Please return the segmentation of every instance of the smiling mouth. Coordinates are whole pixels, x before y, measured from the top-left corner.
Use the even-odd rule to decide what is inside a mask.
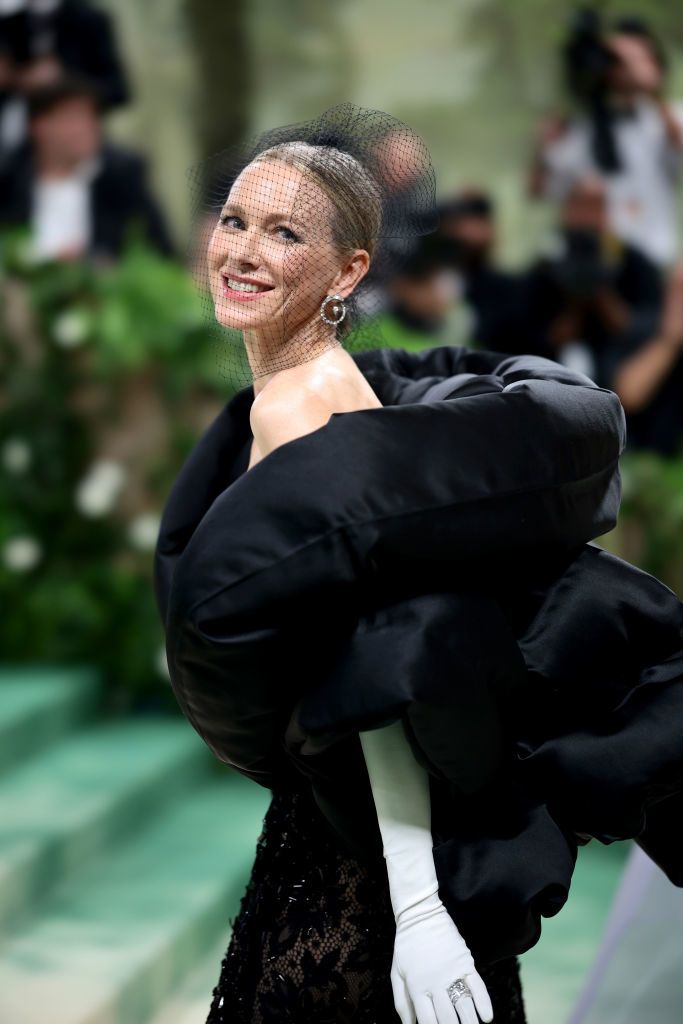
[[[225,294],[255,295],[264,293],[273,290],[273,286],[269,286],[265,285],[235,280],[224,274],[222,276]]]

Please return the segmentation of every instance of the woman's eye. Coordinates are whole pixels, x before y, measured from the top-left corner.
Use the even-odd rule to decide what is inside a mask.
[[[280,225],[277,229],[279,231],[284,231],[288,233],[287,240],[295,241],[299,240],[298,236],[290,229],[284,225]]]
[[[284,236],[280,236],[287,240],[296,242],[300,240],[298,236],[290,229],[284,225],[280,225],[274,230],[288,233]],[[241,219],[236,215],[222,214],[219,219],[221,225],[227,225],[232,221],[236,221],[239,225],[243,225]]]

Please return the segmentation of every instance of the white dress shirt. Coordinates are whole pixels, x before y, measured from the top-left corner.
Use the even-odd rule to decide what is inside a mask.
[[[91,184],[101,165],[101,159],[98,154],[83,160],[68,176],[57,178],[36,178],[33,184],[31,221],[32,231],[32,251],[37,258],[48,259],[57,257],[62,249],[74,246],[87,248],[91,242],[93,229],[90,192]]]
[[[560,200],[573,182],[582,175],[597,174],[603,177],[607,192],[608,214],[611,227],[622,240],[635,246],[658,265],[665,266],[676,257],[678,249],[676,202],[676,184],[683,153],[668,140],[665,125],[660,110],[652,100],[641,98],[636,101],[633,116],[616,116],[614,123],[615,142],[623,166],[617,173],[604,173],[598,167],[591,151],[592,123],[586,116],[576,118],[561,137],[543,148],[543,161],[548,173],[547,194]],[[671,103],[671,111],[683,127],[683,103]]]

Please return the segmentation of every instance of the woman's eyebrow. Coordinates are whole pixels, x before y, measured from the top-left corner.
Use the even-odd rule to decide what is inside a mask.
[[[303,228],[303,222],[296,217],[287,212],[281,211],[268,214],[264,222],[268,223],[274,220],[289,220],[302,226]],[[225,204],[221,213],[225,213],[229,208],[238,212],[244,216],[245,210],[237,203],[230,201]]]

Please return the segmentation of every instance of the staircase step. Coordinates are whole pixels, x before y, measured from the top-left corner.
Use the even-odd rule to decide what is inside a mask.
[[[205,1024],[213,997],[213,990],[219,981],[222,964],[230,939],[230,929],[221,931],[219,938],[191,971],[179,987],[169,995],[162,1005],[145,1024]]]
[[[109,719],[69,736],[0,777],[0,933],[41,899],[46,890],[111,845],[112,841],[134,829],[209,770],[214,759],[199,737],[182,717],[160,716],[141,718]]]
[[[0,1020],[25,1024],[144,1024],[185,978],[223,931],[228,942],[229,918],[234,917],[247,881],[270,793],[231,770],[227,775],[207,778],[133,835],[54,890],[42,904],[40,917],[27,923],[3,946],[0,956]]]
[[[97,670],[87,667],[60,667],[44,668],[25,665],[9,666],[5,664],[0,671],[0,775],[36,751],[47,746],[91,716],[95,710],[101,691],[101,680]]]

